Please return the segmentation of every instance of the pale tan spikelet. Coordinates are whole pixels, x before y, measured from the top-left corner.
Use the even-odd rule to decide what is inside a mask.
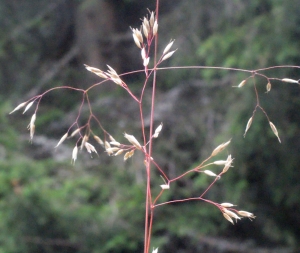
[[[215,177],[217,177],[217,175],[213,172],[209,170],[204,170],[203,172],[207,175]]]
[[[296,80],[288,78],[283,78],[282,81],[284,82],[291,83],[295,83],[299,84],[299,80]]]
[[[86,148],[88,153],[92,153],[93,152],[97,154],[97,152],[94,146],[88,142],[85,142],[85,148]]]
[[[158,30],[158,25],[157,20],[155,20],[152,30],[153,36],[155,36],[157,34]]]
[[[117,156],[123,153],[125,151],[123,149],[119,149],[119,151],[118,151],[113,155],[116,156]]]
[[[117,147],[109,147],[111,148],[107,148],[106,151],[110,156],[112,154],[119,151],[121,149]]]
[[[134,155],[134,150],[133,150],[126,152],[124,156],[124,161],[126,161],[126,160]]]
[[[144,34],[147,39],[148,39],[149,33],[147,28],[145,24],[144,23],[142,24],[143,32]]]
[[[96,141],[96,142],[102,146],[104,146],[104,143],[101,138],[95,135],[93,137]]]
[[[253,115],[252,118],[251,116],[249,120],[248,120],[244,134],[244,139],[246,135],[246,134],[249,129],[251,125],[253,120]]]
[[[75,164],[75,162],[77,159],[78,149],[77,145],[73,148],[72,155],[72,164]]]
[[[238,211],[237,213],[241,216],[246,217],[250,219],[253,219],[257,217],[253,215],[255,214],[245,211]]]
[[[118,147],[121,145],[119,142],[115,141],[111,141],[110,144]]]
[[[30,130],[29,128],[30,132],[30,137],[31,143],[35,132],[35,125],[33,124],[31,125],[30,126]]]
[[[146,57],[148,58],[145,58],[143,62],[143,66],[146,66],[144,67],[148,66],[150,59],[150,57]]]
[[[150,31],[151,33],[150,26],[148,19],[145,17],[144,16],[143,23],[143,30],[145,25],[145,29],[146,29],[149,35]]]
[[[279,142],[281,143],[281,140],[280,140],[278,132],[274,124],[270,121],[269,123],[272,130],[276,137],[277,137]]]
[[[145,48],[142,48],[141,52],[141,56],[143,60],[146,58],[146,53]]]
[[[224,173],[226,173],[231,166],[231,165],[233,161],[232,157],[230,156],[232,155],[228,155],[225,166],[224,167],[222,171]]]
[[[34,101],[30,101],[32,102],[28,103],[23,112],[23,114],[33,105]]]
[[[162,129],[163,125],[162,123],[155,129],[155,133],[153,134],[153,138],[157,138]]]
[[[102,78],[106,79],[108,78],[106,74],[101,70],[97,68],[91,67],[85,64],[84,63],[85,68],[89,71],[101,77]]]
[[[134,41],[137,46],[137,47],[141,49],[142,47],[140,42],[138,38],[135,33],[133,33],[133,37]]]
[[[142,149],[142,147],[135,137],[132,135],[130,135],[126,133],[124,133],[124,137],[132,144],[138,149]]]
[[[167,60],[169,58],[177,51],[177,49],[175,50],[170,52],[164,55],[161,61]]]
[[[219,161],[214,161],[213,164],[218,165],[224,165],[228,162],[225,160],[217,160]]]
[[[34,125],[36,118],[36,113],[34,113],[31,118],[31,120],[28,126],[29,127],[27,127],[30,132],[30,140],[32,141],[34,135],[35,129],[35,123]]]
[[[13,109],[15,110],[13,110],[8,114],[11,114],[16,111],[20,109],[25,106],[28,102],[24,102],[18,105],[18,106]]]
[[[271,88],[271,84],[269,81],[266,86],[266,93],[270,92]]]
[[[244,86],[246,84],[247,80],[246,79],[241,82],[240,83],[238,86],[234,86],[232,87],[236,87],[240,88]]]
[[[160,185],[160,187],[164,190],[170,189],[170,186],[167,184],[163,184],[165,185]]]
[[[153,11],[152,10],[149,20],[150,26],[153,27],[154,26],[155,16]]]
[[[215,156],[216,155],[222,151],[230,144],[231,140],[230,140],[225,143],[223,143],[216,147],[213,151],[211,155],[211,156]]]
[[[107,64],[108,69],[109,67],[108,73],[110,73],[110,76],[115,77],[119,77],[117,73],[112,67]]]
[[[241,217],[240,217],[235,213],[225,208],[222,210],[231,217],[237,220],[237,219],[241,219]]]
[[[78,128],[72,132],[70,136],[70,137],[74,137],[76,134],[80,132],[80,128]]]
[[[173,44],[175,40],[171,40],[165,48],[163,52],[163,56],[164,55],[169,52],[169,51]]]
[[[224,218],[230,222],[234,225],[234,222],[231,217],[227,214],[223,212],[223,214]]]
[[[85,144],[88,140],[88,135],[84,135],[82,139],[80,150],[82,150],[85,145]]]
[[[62,136],[60,140],[55,147],[56,149],[68,136],[68,132],[66,133]]]
[[[105,145],[104,143],[105,149],[111,148],[111,146],[109,142],[105,141]]]
[[[224,202],[226,203],[221,203],[220,205],[224,207],[228,207],[226,208],[230,207],[228,208],[235,206],[237,206],[230,203]]]
[[[115,142],[116,141],[112,135],[109,135],[109,138],[111,142]]]
[[[141,48],[141,44],[143,44],[143,37],[141,31],[135,28],[132,29],[133,35],[135,42],[139,48]]]

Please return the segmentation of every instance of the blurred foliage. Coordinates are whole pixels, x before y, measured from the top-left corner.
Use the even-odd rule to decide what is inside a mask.
[[[71,166],[67,157],[65,163],[51,158],[34,160],[36,149],[17,134],[25,132],[30,116],[17,114],[6,117],[7,113],[17,104],[51,87],[66,85],[83,88],[95,81],[84,71],[79,53],[62,66],[58,64],[77,42],[76,31],[78,24],[76,13],[86,4],[91,4],[95,0],[77,1],[51,1],[31,0],[20,3],[15,1],[1,1],[0,6],[0,66],[0,89],[1,93],[0,116],[0,253],[31,252],[141,252],[143,246],[144,204],[144,179],[143,164],[135,158],[124,165],[121,158],[111,159],[102,154],[91,159],[82,155],[75,166]],[[299,247],[299,195],[298,172],[300,141],[299,86],[272,81],[271,93],[265,94],[266,79],[256,78],[256,84],[260,94],[260,102],[279,131],[283,144],[278,143],[263,113],[258,111],[245,138],[242,137],[248,120],[251,116],[255,105],[255,96],[251,79],[242,89],[231,89],[248,76],[242,73],[210,70],[172,70],[158,73],[160,90],[172,92],[185,87],[171,110],[173,114],[164,123],[163,133],[155,143],[155,156],[163,168],[174,176],[196,165],[209,154],[214,147],[232,137],[232,145],[218,159],[231,153],[235,159],[233,168],[204,196],[218,202],[230,202],[238,204],[238,208],[252,211],[259,217],[252,223],[245,219],[232,227],[214,206],[201,202],[193,202],[163,206],[156,209],[153,231],[153,245],[161,247],[164,252],[196,252],[198,240],[202,235],[215,235],[244,240],[253,239],[256,244],[270,247],[287,245]],[[173,48],[180,48],[171,59],[165,62],[163,66],[190,65],[217,66],[256,69],[273,65],[299,65],[300,56],[299,51],[300,19],[297,0],[213,1],[164,1],[161,15],[159,47],[161,52],[171,38],[176,40]],[[75,117],[81,97],[77,92],[59,90],[49,94],[43,99],[38,112],[37,129],[39,133],[48,136],[61,136]],[[119,89],[102,91],[97,89],[90,95],[97,114],[102,116],[106,127],[117,136],[116,123],[122,130],[128,126],[136,131],[132,113],[121,98],[125,93]],[[161,200],[168,200],[199,196],[212,180],[208,177],[198,174],[179,180]],[[154,7],[154,1],[114,0],[122,24],[118,31],[126,33],[130,25],[134,27],[146,11],[146,7]],[[266,71],[267,76],[299,78],[299,71],[289,68]],[[120,70],[126,70],[141,63],[126,57]],[[136,50],[134,43],[130,46],[121,43],[119,48],[129,55]],[[140,85],[140,76],[132,80],[134,92]],[[157,172],[153,173],[153,182],[162,182]],[[200,79],[200,88],[189,84]],[[117,114],[127,108],[127,114]],[[48,73],[55,74],[48,80]],[[116,99],[110,103],[107,98]],[[69,152],[70,146],[63,147]]]

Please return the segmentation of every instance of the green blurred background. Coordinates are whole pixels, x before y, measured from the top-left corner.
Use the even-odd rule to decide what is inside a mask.
[[[100,155],[92,158],[82,151],[75,166],[71,166],[71,153],[76,141],[72,139],[55,149],[55,145],[76,118],[82,95],[70,90],[54,91],[43,97],[37,114],[36,133],[31,145],[27,129],[34,107],[23,115],[21,111],[8,115],[13,108],[22,102],[53,87],[66,85],[85,89],[100,80],[84,69],[83,63],[105,70],[107,63],[121,73],[142,68],[140,53],[133,42],[130,27],[140,27],[140,19],[156,6],[154,0],[40,0],[16,1],[2,0],[0,4],[0,112],[0,253],[71,252],[80,253],[143,252],[145,178],[144,167],[138,154],[124,164],[122,157],[108,157],[101,147],[96,146]],[[257,110],[252,126],[244,139],[243,132],[257,102],[251,80],[242,89],[232,88],[250,75],[241,72],[191,69],[162,71],[158,73],[158,84],[155,122],[164,124],[161,135],[155,142],[153,155],[164,171],[172,178],[198,164],[219,144],[232,138],[230,148],[217,158],[225,159],[229,153],[235,158],[234,165],[209,192],[206,197],[217,202],[230,202],[238,205],[238,209],[254,212],[257,217],[253,222],[245,219],[232,226],[214,206],[199,201],[164,206],[156,209],[153,231],[153,247],[159,247],[159,252],[266,252],[299,252],[300,216],[299,152],[300,148],[300,91],[298,85],[272,81],[272,90],[266,94],[266,79],[255,78],[260,97],[260,103],[278,130],[283,143],[279,144],[262,112]],[[159,53],[172,38],[178,51],[161,66],[201,65],[255,69],[279,65],[300,65],[300,0],[254,0],[208,1],[163,0],[159,20]],[[90,95],[94,112],[105,128],[118,140],[123,142],[122,136],[125,131],[141,138],[138,109],[127,93],[108,82],[96,88]],[[199,196],[212,180],[202,175],[193,175],[178,181],[162,199],[167,200]],[[300,79],[300,70],[295,68],[278,68],[263,73],[270,77]],[[143,74],[123,77],[137,95],[143,83]],[[158,173],[153,173],[154,192],[158,192],[161,181]],[[89,113],[84,106],[80,122],[85,123]],[[147,117],[150,88],[146,92],[145,111]],[[101,131],[93,126],[96,133],[101,136]]]

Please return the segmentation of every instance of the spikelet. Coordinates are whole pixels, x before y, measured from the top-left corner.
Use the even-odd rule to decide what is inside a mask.
[[[216,155],[223,150],[230,144],[231,140],[230,140],[225,143],[220,144],[219,146],[214,149],[211,155],[211,156],[215,156]]]
[[[271,84],[269,81],[266,86],[266,93],[270,92],[271,88]]]
[[[276,137],[277,137],[279,142],[281,143],[281,140],[280,140],[278,132],[274,124],[270,121],[269,123],[272,130]]]
[[[60,140],[55,147],[56,148],[68,137],[68,133],[67,133],[63,135]]]
[[[238,86],[234,86],[232,87],[236,87],[240,88],[244,86],[246,84],[247,80],[246,79],[241,82],[240,83]]]
[[[141,150],[142,148],[142,147],[135,137],[132,135],[131,135],[124,133],[124,137],[132,144],[138,149]]]
[[[34,101],[33,101],[29,103],[25,108],[23,112],[23,114],[33,105]]]
[[[299,80],[296,80],[288,78],[283,78],[282,81],[284,82],[291,83],[295,83],[299,84]]]
[[[77,145],[73,148],[72,155],[72,159],[71,163],[74,165],[76,160],[77,160],[78,149]]]
[[[9,114],[11,114],[16,111],[20,109],[26,105],[27,103],[28,102],[24,102],[20,104],[12,110]]]
[[[253,115],[252,118],[251,116],[249,120],[248,120],[244,134],[244,139],[246,135],[246,134],[249,129],[251,125],[253,120]]]
[[[223,212],[223,214],[224,218],[230,222],[234,225],[234,223],[231,217],[227,214]]]
[[[153,138],[157,138],[162,129],[163,125],[162,123],[155,129],[155,133],[153,134]]]

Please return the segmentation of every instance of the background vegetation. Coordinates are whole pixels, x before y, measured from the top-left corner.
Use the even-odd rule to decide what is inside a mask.
[[[73,142],[69,141],[55,150],[56,143],[76,117],[80,96],[72,91],[54,92],[45,97],[38,112],[36,132],[32,145],[28,141],[29,135],[26,129],[31,116],[18,114],[7,116],[16,105],[51,87],[66,85],[85,88],[98,81],[84,69],[83,63],[106,70],[105,64],[112,66],[120,73],[141,68],[139,52],[133,42],[129,26],[137,27],[148,9],[154,9],[153,0],[56,0],[0,1],[0,102],[0,253],[31,252],[140,252],[143,244],[144,171],[137,157],[124,164],[122,158],[112,159],[99,149],[100,156],[92,158],[81,153],[75,167],[70,164]],[[156,121],[164,123],[164,128],[154,147],[155,155],[163,168],[171,175],[176,175],[205,158],[217,144],[233,138],[229,152],[235,157],[234,168],[209,192],[208,197],[219,202],[231,202],[256,214],[258,218],[253,222],[245,220],[232,227],[213,206],[194,202],[166,206],[156,210],[153,246],[160,246],[160,252],[249,252],[265,248],[279,252],[291,252],[299,250],[300,205],[299,188],[300,113],[299,86],[274,81],[270,92],[266,93],[266,80],[256,78],[261,104],[277,127],[282,141],[281,145],[274,136],[264,115],[259,110],[245,139],[242,134],[256,104],[252,82],[241,89],[231,88],[249,76],[228,71],[198,70],[174,70],[159,73]],[[159,24],[159,41],[162,50],[172,37],[179,51],[166,63],[170,66],[185,65],[202,65],[256,69],[276,65],[300,65],[300,29],[299,0],[231,1],[202,1],[166,0],[162,2]],[[124,131],[139,131],[138,110],[125,93],[106,83],[92,93],[92,103],[106,129],[118,140]],[[208,178],[191,178],[180,181],[165,199],[195,196],[209,184]],[[265,72],[268,76],[300,79],[299,69],[283,68]],[[141,86],[139,74],[125,78],[136,90]]]

